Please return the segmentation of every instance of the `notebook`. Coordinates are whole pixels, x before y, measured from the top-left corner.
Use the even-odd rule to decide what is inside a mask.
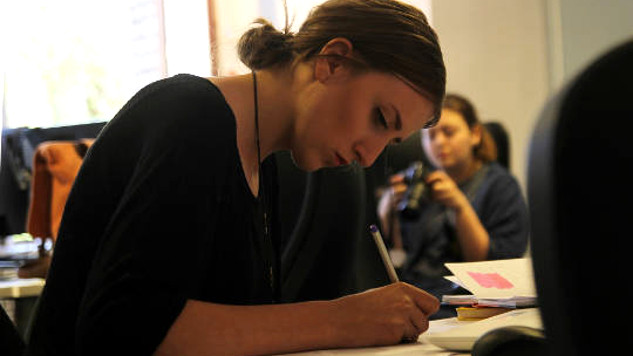
[[[443,295],[442,300],[443,304],[462,305],[474,304],[479,306],[502,307],[514,308],[519,307],[536,307],[537,301],[531,262],[529,258],[510,259],[474,262],[450,263],[444,265],[455,275],[444,277],[460,285],[472,293],[471,295]]]
[[[513,310],[499,315],[484,319],[480,321],[460,323],[453,323],[454,327],[424,334],[421,337],[423,341],[448,350],[465,351],[470,351],[478,338],[485,333],[494,329],[507,326],[526,326],[539,329],[543,329],[540,313],[538,308],[527,308]]]

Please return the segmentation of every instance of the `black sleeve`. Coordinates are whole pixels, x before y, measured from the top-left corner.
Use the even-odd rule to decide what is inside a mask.
[[[196,100],[197,91],[189,92],[187,87],[179,87],[177,91],[157,93],[137,102],[120,120],[134,120],[137,116],[155,124],[139,131],[138,139],[142,140],[141,151],[123,195],[107,225],[90,270],[84,296],[79,308],[76,329],[77,350],[80,355],[110,355],[122,352],[135,355],[151,355],[162,340],[199,283],[205,259],[211,249],[219,204],[215,194],[222,185],[223,167],[227,164],[225,140],[221,140],[231,128],[222,126],[209,117],[199,118],[214,110],[201,109]],[[121,146],[119,139],[126,135],[111,128],[98,141],[90,159],[96,162],[100,159],[99,148],[106,156],[108,146]],[[89,188],[96,189],[101,177],[86,178],[101,172],[91,172],[89,162],[83,173],[83,184],[94,184]]]

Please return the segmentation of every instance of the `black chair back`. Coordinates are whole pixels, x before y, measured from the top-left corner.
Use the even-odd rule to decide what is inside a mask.
[[[553,347],[552,355],[608,355],[632,348],[633,342],[628,325],[628,305],[621,303],[633,297],[630,284],[632,268],[630,263],[631,213],[630,203],[633,199],[633,142],[631,129],[633,120],[633,40],[606,53],[583,71],[546,105],[533,134],[528,167],[528,193],[532,232],[531,237],[533,261],[537,291],[546,333]]]
[[[286,232],[282,262],[282,299],[287,302],[310,300],[331,299],[359,291],[357,279],[364,271],[358,271],[359,261],[365,259],[359,248],[359,244],[372,243],[365,225],[365,187],[363,170],[360,166],[354,165],[338,168],[329,168],[306,174],[295,168],[290,156],[286,151],[276,155],[279,183],[282,230]],[[298,205],[300,209],[293,211]]]
[[[510,144],[509,135],[504,125],[499,122],[494,121],[490,121],[483,124],[485,128],[491,135],[495,143],[497,151],[497,162],[501,165],[508,170],[510,170]]]

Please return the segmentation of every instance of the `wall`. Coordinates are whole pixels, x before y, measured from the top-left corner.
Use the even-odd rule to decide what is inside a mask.
[[[598,56],[613,46],[633,37],[633,0],[547,0],[533,1],[511,0],[432,0],[433,25],[438,32],[445,55],[448,72],[448,90],[459,92],[471,98],[477,107],[483,120],[498,120],[508,127],[512,142],[511,166],[513,171],[525,189],[527,159],[532,130],[547,99]]]
[[[586,0],[559,0],[560,12],[560,32],[562,48],[562,63],[563,79],[571,78],[598,56],[614,46],[624,41],[633,39],[633,1],[627,0],[604,0],[600,1]]]
[[[437,30],[444,53],[448,73],[447,89],[465,95],[473,101],[483,121],[498,121],[505,125],[511,137],[511,168],[524,188],[526,181],[526,155],[532,129],[541,107],[548,95],[548,54],[545,4],[541,1],[505,0],[480,0],[476,1],[454,0],[433,0],[432,5],[434,26]]]

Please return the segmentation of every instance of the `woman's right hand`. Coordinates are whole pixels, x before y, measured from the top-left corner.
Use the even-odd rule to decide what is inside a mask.
[[[343,337],[343,342],[341,346],[352,347],[395,344],[404,341],[416,341],[419,335],[428,329],[428,318],[439,309],[439,301],[435,297],[420,289],[404,282],[398,282],[386,286],[343,297],[334,301],[336,325],[341,327],[339,335]]]

